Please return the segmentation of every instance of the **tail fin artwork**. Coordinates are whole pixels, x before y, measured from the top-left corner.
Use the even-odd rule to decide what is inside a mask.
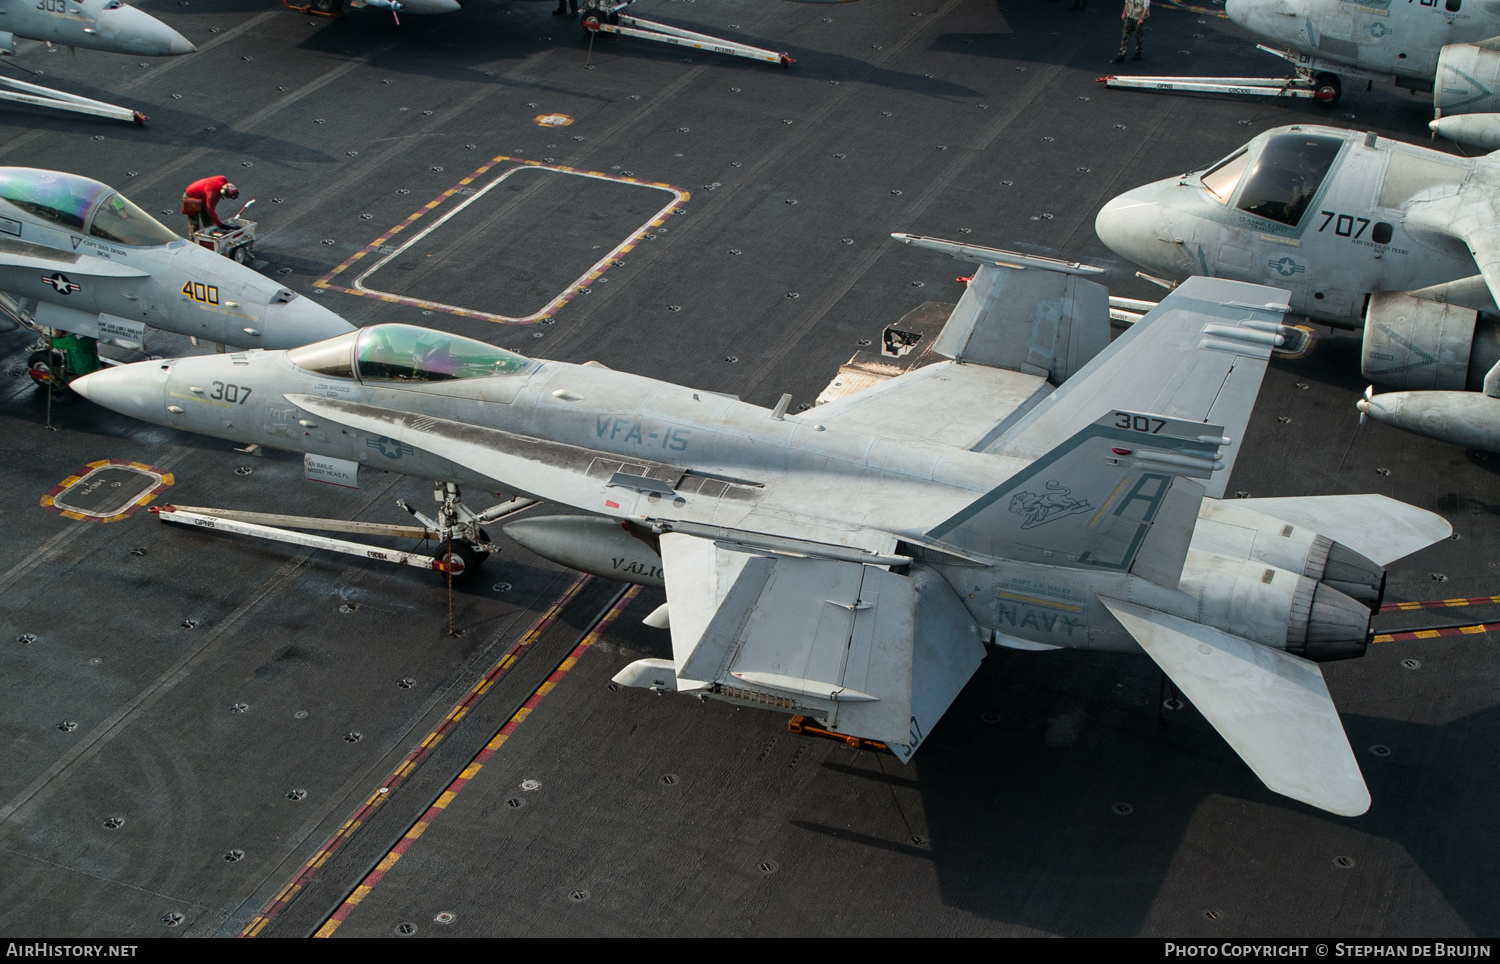
[[[1175,585],[1204,490],[1194,479],[1206,480],[1225,465],[1218,450],[1229,443],[1218,426],[1149,414],[1115,410],[1093,422],[926,534],[930,539],[967,554],[1118,571],[1131,570],[1154,523],[1184,530],[1173,537],[1152,538],[1151,578]]]

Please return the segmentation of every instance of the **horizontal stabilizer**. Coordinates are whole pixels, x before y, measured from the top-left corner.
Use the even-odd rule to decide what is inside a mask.
[[[1452,526],[1439,515],[1380,495],[1344,495],[1245,499],[1234,503],[1273,518],[1301,526],[1353,549],[1379,565],[1384,566],[1450,536]]]
[[[1318,665],[1307,660],[1204,625],[1129,603],[1101,597],[1101,601],[1271,790],[1335,814],[1354,817],[1368,811],[1371,798]]]

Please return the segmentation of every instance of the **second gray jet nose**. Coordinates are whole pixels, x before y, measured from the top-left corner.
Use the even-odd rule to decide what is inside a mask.
[[[298,296],[286,304],[272,305],[266,310],[264,330],[259,338],[251,339],[250,347],[259,347],[271,350],[283,350],[302,346],[351,332],[356,327],[331,310],[306,297]]]
[[[1163,211],[1156,199],[1157,189],[1154,185],[1122,194],[1108,202],[1096,217],[1095,230],[1101,241],[1115,253],[1145,267],[1161,270],[1163,241],[1160,230],[1163,219]]]
[[[167,403],[167,385],[171,362],[149,360],[126,365],[104,368],[72,381],[69,386],[77,393],[101,406],[131,417],[158,424],[162,422]]]
[[[173,56],[195,52],[196,48],[187,38],[161,21],[142,11],[128,5],[102,11],[97,19],[99,37],[104,42],[103,49],[146,56]]]

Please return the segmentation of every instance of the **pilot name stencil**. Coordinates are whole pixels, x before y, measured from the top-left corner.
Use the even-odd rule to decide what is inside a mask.
[[[1095,508],[1087,500],[1070,498],[1070,489],[1055,480],[1050,480],[1045,483],[1046,493],[1022,492],[1013,496],[1008,511],[1025,516],[1026,521],[1021,524],[1021,529],[1029,529]]]

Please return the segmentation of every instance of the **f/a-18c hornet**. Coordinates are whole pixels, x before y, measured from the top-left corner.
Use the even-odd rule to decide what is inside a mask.
[[[1476,146],[1500,147],[1500,5],[1482,0],[1226,0],[1225,11],[1230,20],[1279,49],[1273,50],[1310,76],[1336,101],[1340,86],[1338,74],[1391,83],[1414,91],[1432,91],[1435,118],[1429,126],[1444,137]]]
[[[673,657],[632,662],[616,682],[812,716],[834,732],[880,741],[908,761],[984,658],[986,642],[1025,650],[1072,648],[1149,653],[1272,790],[1341,815],[1363,814],[1371,801],[1318,663],[1364,654],[1388,563],[1446,537],[1452,530],[1439,516],[1374,494],[1220,501],[1271,352],[1285,340],[1283,291],[1214,279],[1190,279],[1114,343],[1108,343],[1108,292],[1085,277],[1101,270],[996,251],[980,266],[933,348],[946,359],[797,415],[785,395],[773,409],[604,367],[529,359],[481,342],[405,325],[380,325],[296,350],[143,362],[89,374],[73,387],[102,406],[158,424],[385,469],[524,495],[588,514],[518,520],[505,532],[537,553],[585,571],[666,588],[667,604],[647,621],[670,627]]]
[[[1364,416],[1416,433],[1487,450],[1500,450],[1500,328],[1496,292],[1500,292],[1500,157],[1459,157],[1359,132],[1301,125],[1268,130],[1210,167],[1149,184],[1109,201],[1095,219],[1098,237],[1117,253],[1171,280],[1199,274],[1276,285],[1291,291],[1291,310],[1331,325],[1363,329],[1362,372],[1371,381],[1405,391],[1368,396],[1358,404]]]
[[[37,352],[28,363],[42,381],[51,381],[53,373],[82,374],[98,367],[93,340],[111,341],[129,348],[142,348],[146,326],[235,347],[291,348],[355,330],[332,311],[242,265],[182,238],[108,185],[70,173],[0,166],[0,331],[21,325],[73,335]]]
[[[143,56],[181,55],[195,52],[195,46],[178,32],[150,15],[119,0],[0,0],[0,53],[12,54],[16,37],[52,44]]]
[[[0,0],[0,56],[14,54],[16,38],[40,41],[48,44],[141,56],[166,56],[192,53],[197,48],[180,33],[146,13],[118,0]],[[7,77],[0,77],[0,100],[70,111],[143,124],[148,118],[140,112]]]

